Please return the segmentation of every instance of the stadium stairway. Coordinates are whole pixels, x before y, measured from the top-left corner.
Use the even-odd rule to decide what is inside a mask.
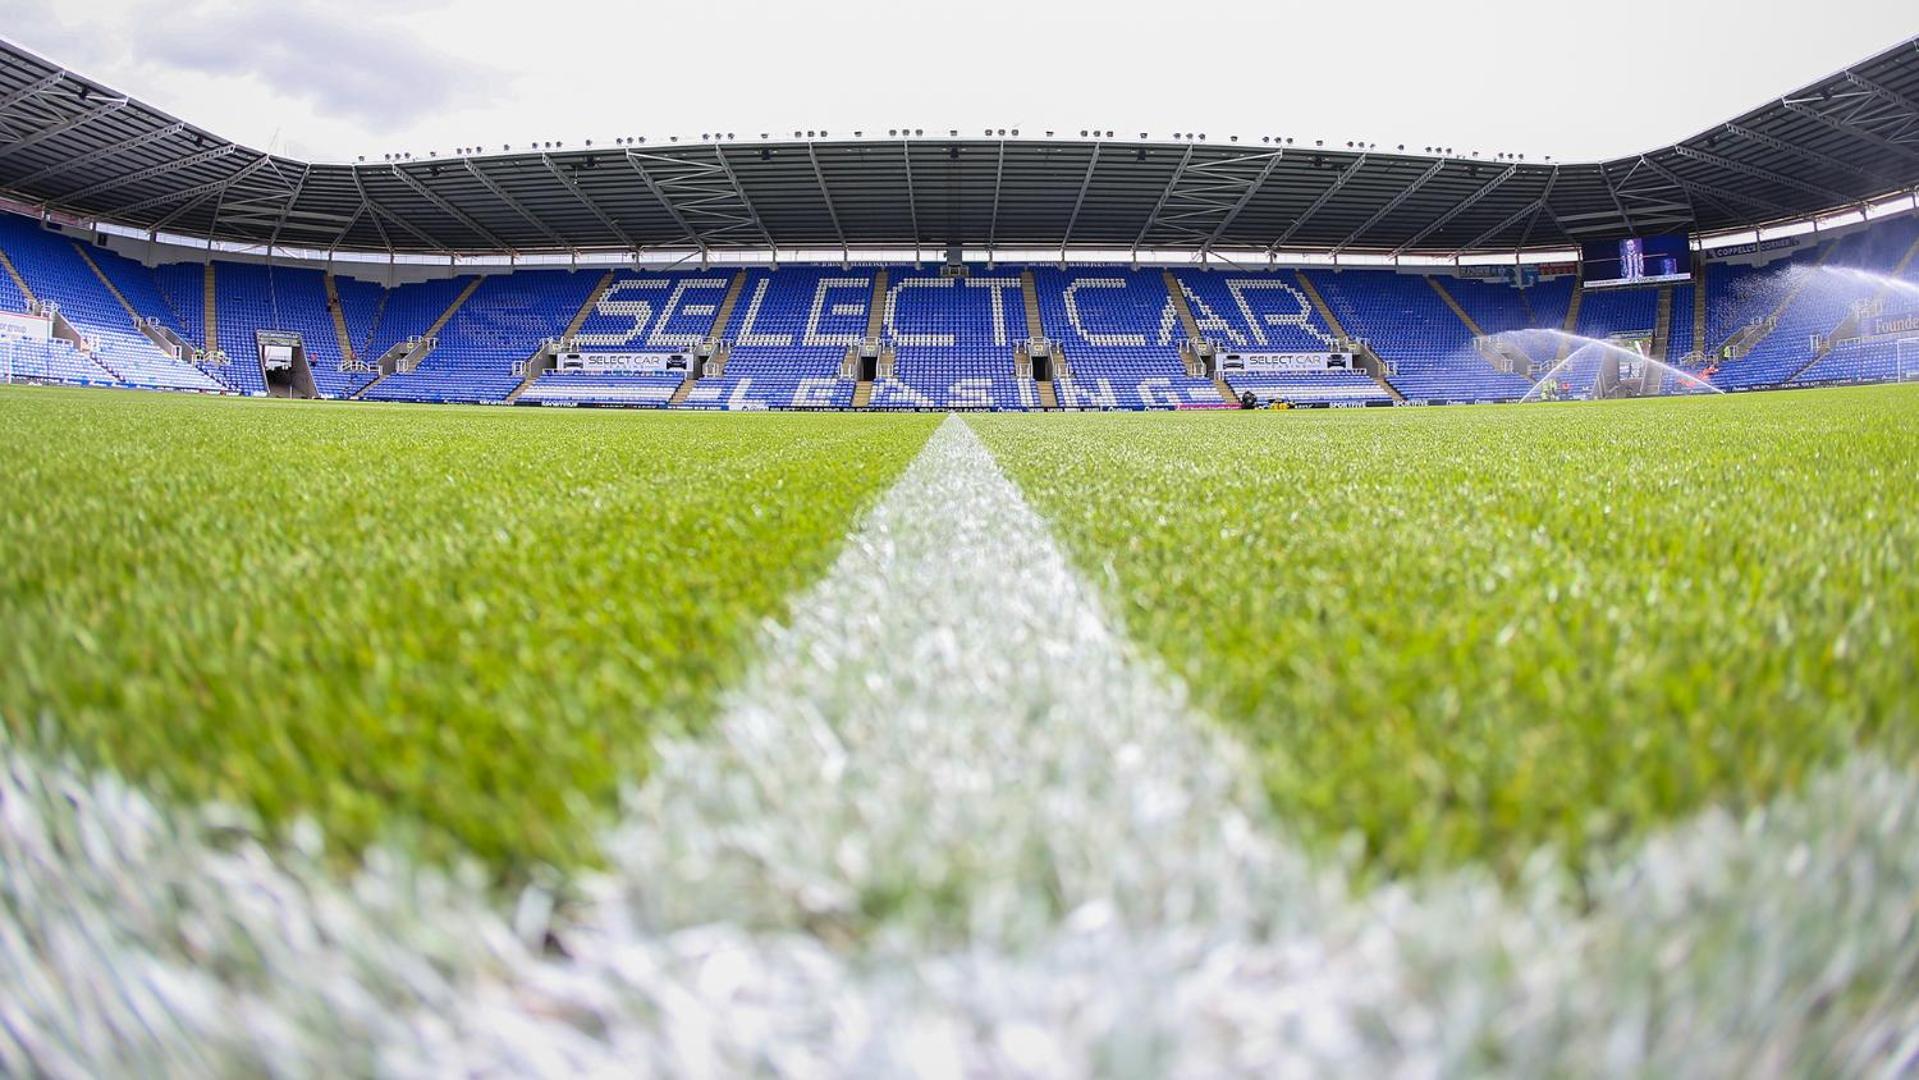
[[[1691,354],[1703,363],[1706,355],[1707,345],[1707,321],[1708,311],[1705,263],[1702,256],[1695,254],[1693,263],[1694,285],[1692,292],[1693,310]]]
[[[1460,321],[1471,335],[1474,348],[1490,364],[1497,369],[1506,370],[1508,361],[1498,346],[1486,335],[1482,326],[1464,308],[1436,275],[1425,275],[1426,282],[1443,302]]]
[[[1195,318],[1178,279],[1170,269],[1164,269],[1162,273],[1162,279],[1180,323],[1183,332],[1189,341],[1197,341],[1202,339]]]
[[[748,275],[745,270],[738,270],[733,276],[706,337],[715,347],[714,356],[718,358],[721,372],[724,368],[726,348],[723,342],[740,297],[744,292]],[[685,402],[699,379],[706,373],[701,370],[706,362],[696,359],[685,377],[667,401],[668,408],[678,406]]]
[[[1218,374],[1217,369],[1211,379],[1223,402],[1237,404],[1240,400],[1222,376]]]
[[[1362,357],[1373,379],[1396,404],[1403,404],[1406,399],[1402,392],[1386,377],[1384,360],[1367,345],[1355,339],[1340,322],[1309,277],[1302,271],[1295,271],[1294,276],[1302,291],[1321,318],[1339,340],[1351,343],[1357,355]]]
[[[430,341],[437,337],[488,277],[484,273],[473,276],[433,323],[420,334],[420,338]],[[377,386],[398,369],[397,362],[391,370],[383,370],[380,375],[366,384],[352,396],[352,400],[363,400]],[[429,345],[415,357],[411,368],[416,369],[421,361],[431,354],[433,346]]]
[[[203,343],[208,350],[216,349],[220,340],[217,334],[217,311],[216,274],[214,261],[210,259],[204,263],[203,283],[203,312],[202,335]]]
[[[884,328],[886,296],[890,287],[888,271],[884,268],[879,268],[874,272],[872,292],[869,300],[868,321],[866,326],[865,339],[870,342],[877,342]],[[869,409],[874,387],[874,381],[861,377],[855,386],[852,401],[852,409]],[[863,376],[863,363],[859,370]]]
[[[1187,341],[1197,342],[1203,339],[1183,286],[1171,269],[1163,269],[1162,274],[1164,284]],[[1216,365],[1212,381],[1223,403],[1238,404],[1239,398],[1219,374]],[[1185,349],[1181,351],[1182,360],[1186,362],[1189,375],[1204,376],[1197,357],[1189,359]]]
[[[430,339],[438,336],[466,302],[471,298],[485,280],[487,275],[475,275],[434,322],[428,328],[422,336]]]
[[[1836,327],[1824,337],[1808,362],[1798,368],[1782,382],[1789,384],[1797,381],[1829,355],[1839,342],[1850,336],[1858,329],[1859,315],[1856,310],[1848,313]],[[1890,279],[1901,279],[1919,252],[1919,238],[1916,238],[1886,276]],[[1890,285],[1882,284],[1875,289],[1868,303],[1869,308],[1875,308],[1884,301],[1891,289]]]
[[[4,250],[0,248],[0,265],[24,298],[29,306],[37,303],[37,297]]]
[[[1041,313],[1036,280],[1031,269],[1023,269],[1020,273],[1021,290],[1027,341],[1043,340],[1047,337]],[[1052,380],[1033,379],[1036,399],[1043,410],[1055,410],[1059,408],[1057,390]],[[1015,376],[1021,378],[1031,378],[1030,360],[1026,356],[1026,345],[1023,341],[1014,349]],[[1056,350],[1051,362],[1055,373],[1062,359]]]
[[[740,270],[735,273],[721,302],[708,336],[714,342],[723,341],[740,298],[744,292],[748,275],[745,270]]]
[[[177,336],[149,324],[87,250],[87,245],[77,241],[70,241],[79,257],[126,314],[132,326],[151,342],[156,349],[171,361],[191,366],[191,351],[182,347],[184,343]],[[206,376],[195,366],[194,371]]]
[[[355,360],[355,352],[348,328],[335,277],[330,270],[323,273],[324,289],[342,360],[351,365]]]
[[[1670,285],[1659,288],[1651,352],[1652,357],[1663,361],[1668,356],[1674,301],[1674,290]],[[1652,395],[1660,393],[1664,380],[1664,369],[1656,365],[1649,365],[1645,375],[1646,380],[1641,393]]]
[[[122,292],[102,270],[83,244],[77,241],[69,241],[80,258],[127,315],[130,322],[137,326],[142,318]]]
[[[1023,305],[1026,323],[1026,331],[1029,339],[1042,339],[1046,336],[1041,315],[1037,288],[1034,276],[1030,269],[1023,269],[1020,274]]]
[[[1477,322],[1462,306],[1436,275],[1425,275],[1426,282],[1445,304],[1460,320],[1471,334],[1477,339],[1485,336],[1484,330]]]
[[[560,336],[562,342],[570,341],[577,335],[616,276],[616,271],[608,270],[588,293],[585,299],[570,319]],[[548,370],[547,351],[544,344],[526,361],[523,380],[504,399],[504,404],[514,404],[529,389],[534,385],[543,371]]]
[[[1565,336],[1561,340],[1551,366],[1556,367],[1565,361],[1571,350],[1572,343],[1571,336],[1576,334],[1579,323],[1579,315],[1582,304],[1584,291],[1583,267],[1576,272],[1570,293],[1567,309],[1561,329]]]

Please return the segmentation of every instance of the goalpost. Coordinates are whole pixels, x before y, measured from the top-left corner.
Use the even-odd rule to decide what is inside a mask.
[[[1897,365],[1897,377],[1900,382],[1919,380],[1919,338],[1899,339],[1895,344]]]

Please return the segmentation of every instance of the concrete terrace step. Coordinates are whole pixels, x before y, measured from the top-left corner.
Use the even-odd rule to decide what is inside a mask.
[[[345,318],[335,278],[330,270],[323,274],[326,297],[342,359],[349,364],[354,362],[355,352]]]
[[[11,279],[30,305],[36,303],[38,299],[30,287],[9,258],[4,250],[0,250],[0,266]]]
[[[1476,338],[1485,336],[1484,330],[1458,302],[1437,276],[1425,275],[1428,284],[1447,306]]]

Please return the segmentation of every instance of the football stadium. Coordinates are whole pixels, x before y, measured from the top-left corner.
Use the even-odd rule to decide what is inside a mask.
[[[1809,81],[1773,87],[1690,138],[1584,159],[1264,132],[901,125],[500,141],[351,156],[255,148],[117,87],[117,76],[0,40],[0,915],[0,1075],[1895,1076],[1919,1072],[1919,36]]]

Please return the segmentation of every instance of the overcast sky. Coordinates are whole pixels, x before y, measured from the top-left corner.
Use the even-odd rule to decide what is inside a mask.
[[[0,0],[0,32],[22,46],[221,135],[257,147],[322,160],[541,141],[736,134],[913,127],[977,135],[984,129],[1177,133],[1356,140],[1586,160],[1644,150],[1699,131],[1919,32],[1917,0],[1617,0],[1574,4],[1556,0],[1360,2],[945,0],[750,0],[612,4],[572,0],[165,0]]]

